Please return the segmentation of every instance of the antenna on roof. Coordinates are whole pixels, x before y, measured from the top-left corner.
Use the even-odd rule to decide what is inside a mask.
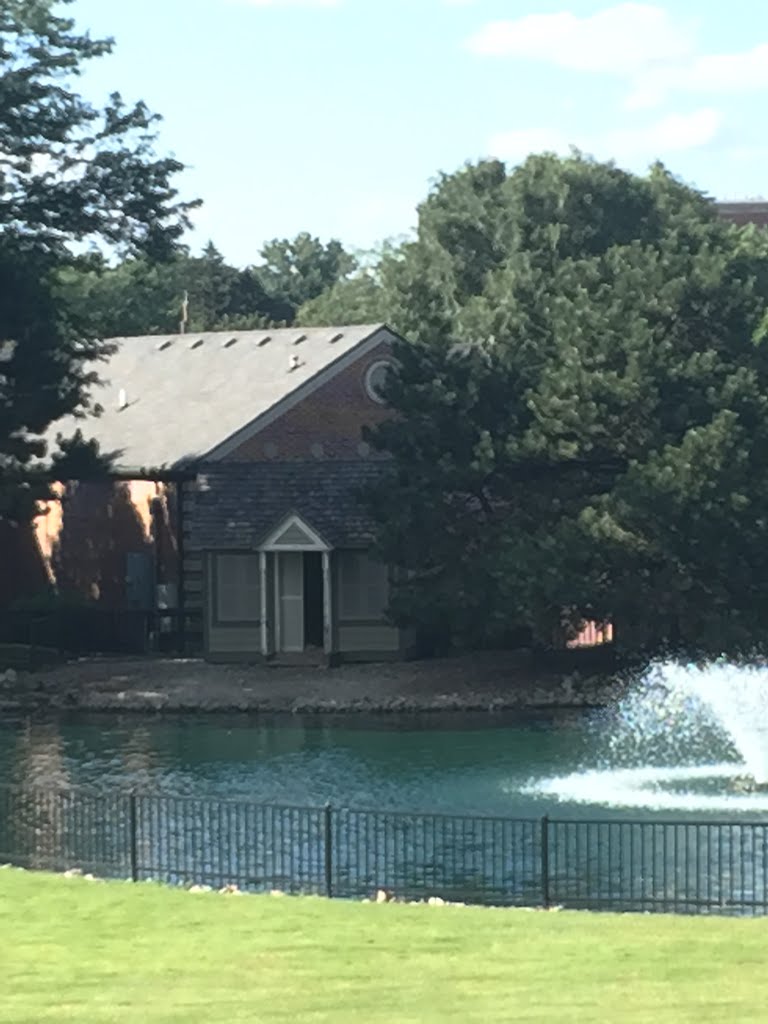
[[[186,333],[186,328],[188,321],[189,298],[187,290],[185,291],[181,306],[181,317],[179,325],[179,333],[183,335]]]

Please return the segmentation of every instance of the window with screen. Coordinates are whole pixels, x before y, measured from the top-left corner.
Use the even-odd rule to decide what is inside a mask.
[[[216,608],[215,620],[224,623],[258,623],[260,619],[260,570],[258,554],[221,554],[214,556],[214,573]]]
[[[389,598],[389,576],[387,566],[374,560],[364,551],[342,551],[338,553],[339,559],[339,608],[341,619],[348,621],[355,620],[380,621],[384,616]]]

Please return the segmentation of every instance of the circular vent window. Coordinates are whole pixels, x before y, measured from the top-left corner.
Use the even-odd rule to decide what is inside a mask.
[[[385,400],[382,393],[392,366],[390,361],[382,360],[373,363],[368,369],[365,376],[365,385],[367,393],[371,399],[379,404],[384,404]]]

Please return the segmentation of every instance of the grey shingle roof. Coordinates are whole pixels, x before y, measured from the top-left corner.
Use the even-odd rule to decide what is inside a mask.
[[[177,467],[199,459],[382,329],[382,324],[342,327],[266,329],[255,331],[232,331],[109,339],[117,347],[114,355],[94,366],[103,384],[93,390],[93,399],[105,408],[101,416],[78,420],[69,417],[54,424],[46,437],[51,443],[59,432],[68,437],[79,427],[87,437],[95,437],[104,452],[122,451],[115,468],[124,471]]]
[[[188,544],[194,550],[256,549],[283,519],[293,513],[298,514],[333,547],[356,547],[369,545],[373,537],[374,523],[359,498],[360,489],[379,480],[388,467],[386,461],[373,459],[347,462],[218,463],[201,467],[197,488],[190,500],[186,518],[190,532]]]

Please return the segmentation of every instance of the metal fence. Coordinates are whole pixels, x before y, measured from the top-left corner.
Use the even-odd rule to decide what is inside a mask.
[[[27,648],[29,661],[33,663],[43,655],[78,656],[100,654],[124,655],[149,653],[155,651],[187,651],[195,647],[202,632],[202,613],[198,608],[180,612],[175,609],[146,610],[125,608],[114,609],[97,605],[89,605],[81,607],[60,607],[36,610],[0,610],[0,644],[21,645]]]
[[[399,899],[433,898],[479,904],[743,915],[768,913],[768,823],[709,821],[514,819],[285,806],[151,794],[72,790],[54,791],[0,787],[0,862],[36,869],[61,870],[76,868],[102,876],[222,887],[233,884],[244,890],[321,894],[333,897],[371,897],[381,888]]]

